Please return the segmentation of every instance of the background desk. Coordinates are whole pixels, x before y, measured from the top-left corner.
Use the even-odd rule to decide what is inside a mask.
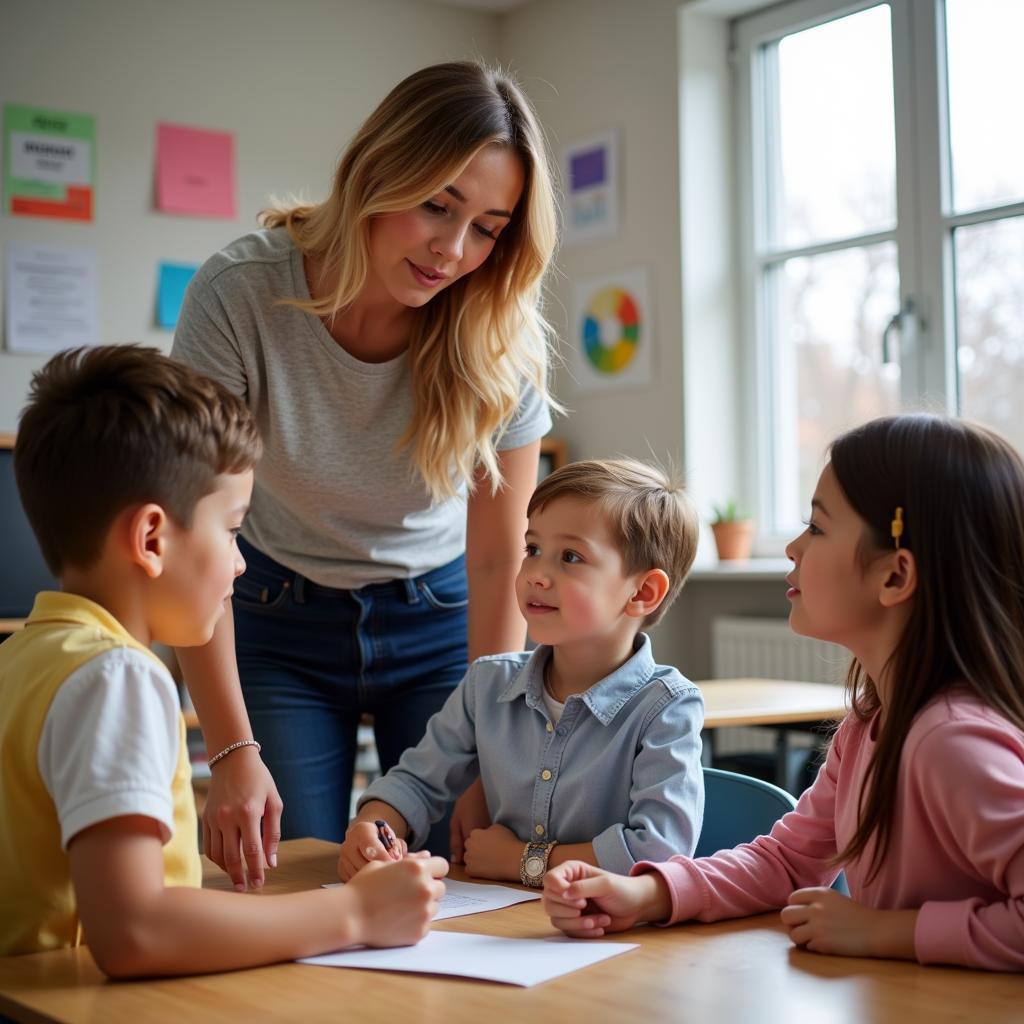
[[[845,688],[840,685],[752,678],[707,680],[696,682],[705,699],[705,729],[712,729],[728,726],[778,725],[839,720],[846,714]]]
[[[293,964],[193,978],[113,983],[103,979],[86,948],[0,960],[0,1011],[20,1021],[119,1022],[245,1021],[272,1022],[360,1021],[366,1024],[502,1021],[675,1021],[782,1024],[864,1022],[1020,1021],[1024,997],[1024,978],[892,962],[826,957],[792,949],[775,913],[739,921],[665,929],[642,928],[615,938],[641,943],[640,949],[530,989],[462,979],[315,967]],[[336,846],[310,839],[285,842],[265,892],[278,893],[313,887],[335,878]],[[555,934],[539,903],[532,902],[503,910],[439,923],[437,929],[534,938]],[[225,876],[207,862],[206,885],[228,889]]]
[[[798,796],[806,784],[801,778],[801,769],[806,761],[807,750],[790,751],[787,726],[799,728],[823,724],[825,729],[846,715],[845,687],[833,684],[752,678],[697,681],[705,700],[702,764],[714,766],[714,730],[723,727],[746,726],[776,726],[775,783]]]

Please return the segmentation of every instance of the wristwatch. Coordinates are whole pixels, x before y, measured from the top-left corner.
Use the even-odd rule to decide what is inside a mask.
[[[544,876],[546,871],[551,850],[557,845],[557,841],[545,842],[531,842],[525,844],[520,865],[520,879],[522,884],[533,887],[542,887]]]

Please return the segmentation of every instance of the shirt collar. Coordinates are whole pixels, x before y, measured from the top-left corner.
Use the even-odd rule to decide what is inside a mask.
[[[593,685],[579,697],[603,726],[610,724],[625,704],[651,680],[655,669],[651,641],[645,633],[638,633],[634,643],[634,654],[619,668]],[[542,705],[544,667],[551,655],[552,647],[543,644],[534,650],[525,664],[497,699],[502,702],[510,702],[521,696],[525,697],[527,705],[533,709]]]
[[[82,596],[64,592],[44,591],[37,594],[30,614],[25,624],[26,628],[39,624],[59,622],[82,626],[91,627],[128,645],[148,650],[137,641],[113,615],[100,605]]]
[[[547,645],[539,645],[530,655],[524,666],[513,676],[508,685],[498,698],[499,702],[510,702],[525,695],[528,706],[533,707],[539,706],[543,689],[544,668],[551,654],[552,648]]]

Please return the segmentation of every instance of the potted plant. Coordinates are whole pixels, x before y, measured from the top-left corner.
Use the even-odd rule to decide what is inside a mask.
[[[713,518],[711,524],[719,559],[720,561],[743,560],[750,558],[754,525],[752,519],[740,509],[735,501],[731,499],[723,505],[713,505]]]

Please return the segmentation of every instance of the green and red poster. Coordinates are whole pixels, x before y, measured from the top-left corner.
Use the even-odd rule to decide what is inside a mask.
[[[4,193],[5,209],[10,214],[87,221],[93,220],[95,164],[95,120],[92,116],[5,103],[4,110],[5,156],[4,175]]]

